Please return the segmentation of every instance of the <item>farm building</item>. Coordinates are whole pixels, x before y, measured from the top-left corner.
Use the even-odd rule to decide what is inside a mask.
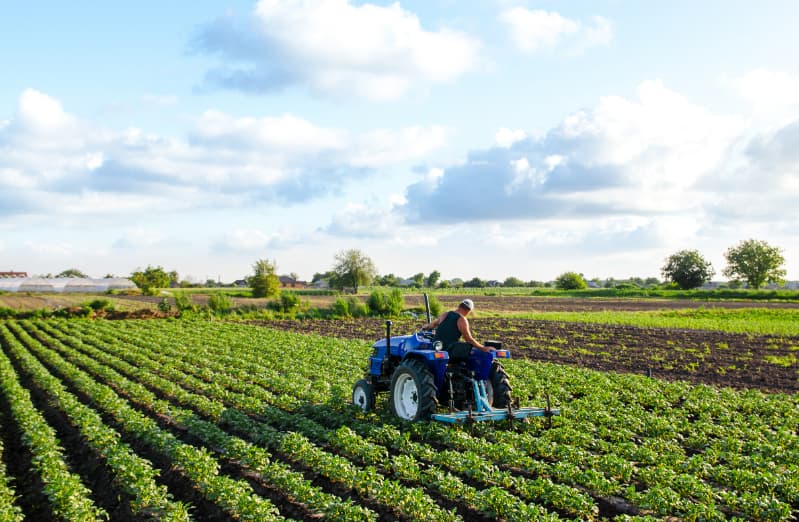
[[[135,284],[126,278],[110,278],[102,279],[80,278],[64,278],[16,277],[14,278],[0,278],[0,291],[11,292],[56,293],[103,293],[110,290],[127,290],[137,288]]]

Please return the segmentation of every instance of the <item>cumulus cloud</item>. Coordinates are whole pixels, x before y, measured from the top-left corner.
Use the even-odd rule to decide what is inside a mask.
[[[340,190],[349,180],[367,175],[384,166],[417,161],[445,143],[448,132],[440,126],[418,126],[396,129],[382,129],[356,134],[341,129],[322,127],[292,114],[263,117],[240,117],[210,109],[198,116],[186,137],[166,137],[133,128],[117,131],[78,118],[65,111],[58,100],[38,91],[26,90],[20,97],[15,117],[0,129],[0,198],[4,215],[40,211],[82,214],[141,212],[151,208],[180,208],[241,206],[266,201],[299,202]],[[60,204],[55,207],[49,203],[54,197]]]
[[[468,215],[472,220],[549,219],[571,216],[593,217],[634,215],[653,216],[689,211],[698,207],[708,197],[696,188],[699,183],[716,174],[743,133],[744,123],[741,118],[715,115],[668,89],[660,81],[646,81],[639,86],[637,100],[612,96],[602,97],[594,109],[573,113],[542,137],[525,139],[486,150],[472,152],[464,163],[446,169],[441,176],[425,179],[410,186],[407,192],[406,217],[412,221],[456,222]]]
[[[296,85],[309,88],[314,92],[339,96],[361,96],[375,100],[396,99],[415,86],[451,81],[474,68],[480,44],[469,36],[447,28],[431,31],[422,27],[418,17],[395,3],[384,7],[368,3],[356,5],[347,0],[260,0],[244,24],[228,16],[207,25],[199,32],[194,45],[198,51],[219,56],[223,64],[207,72],[206,81],[211,85],[250,92],[262,93]]]
[[[752,134],[760,133],[764,134],[776,132],[781,128],[799,119],[799,75],[762,68],[758,68],[736,77],[723,79],[723,83],[732,89],[739,98],[747,104],[749,124],[751,128]]]
[[[495,140],[494,145],[498,147],[507,148],[513,145],[513,144],[526,138],[528,133],[521,129],[512,130],[504,127],[498,130],[495,136]]]
[[[520,50],[526,53],[533,53],[546,50],[562,49],[568,54],[580,54],[589,48],[609,44],[613,37],[613,27],[610,21],[597,15],[587,24],[563,16],[556,12],[550,12],[542,10],[533,10],[522,7],[514,7],[503,11],[498,18],[509,28],[511,39]]]

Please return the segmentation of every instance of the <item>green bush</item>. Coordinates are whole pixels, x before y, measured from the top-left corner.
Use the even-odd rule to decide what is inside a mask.
[[[114,309],[114,306],[112,302],[106,299],[95,299],[86,304],[87,306],[96,311],[105,310],[109,311]]]
[[[439,316],[443,311],[443,307],[437,298],[433,295],[429,295],[428,298],[431,316],[434,318]]]
[[[376,289],[371,292],[366,304],[368,308],[369,315],[385,317],[398,317],[404,308],[404,299],[402,291],[397,288],[393,288],[389,293],[382,289]]]
[[[232,300],[227,294],[221,293],[212,293],[209,298],[208,307],[215,313],[220,314],[224,314],[229,313],[233,306]]]
[[[288,312],[296,308],[300,305],[300,300],[297,294],[292,292],[282,292],[280,296],[280,300],[281,308],[283,312]]]
[[[369,308],[367,304],[362,302],[356,296],[352,296],[348,298],[348,308],[350,316],[356,318],[367,317],[369,314]]]
[[[338,297],[332,306],[333,315],[336,317],[350,317],[349,306],[349,302],[345,299],[341,297]]]
[[[186,311],[192,311],[197,310],[191,299],[185,292],[181,292],[174,295],[175,303],[176,308],[181,312]]]

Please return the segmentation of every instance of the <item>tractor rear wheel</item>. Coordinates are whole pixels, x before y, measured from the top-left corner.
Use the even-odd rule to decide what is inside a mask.
[[[506,408],[511,402],[511,394],[512,388],[509,381],[509,377],[504,368],[499,362],[494,361],[490,372],[489,379],[492,390],[490,401],[495,408]]]
[[[354,385],[352,395],[352,403],[357,406],[359,406],[365,413],[373,409],[375,401],[374,392],[371,384],[364,379],[361,379]]]
[[[389,402],[392,413],[398,418],[409,421],[427,420],[435,412],[437,391],[433,375],[423,361],[416,359],[409,359],[400,364],[393,373],[391,381]]]

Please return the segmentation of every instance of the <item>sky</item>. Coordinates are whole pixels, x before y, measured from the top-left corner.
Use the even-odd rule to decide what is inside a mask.
[[[4,5],[0,28],[0,270],[45,274],[76,268],[93,277],[125,276],[151,265],[177,271],[182,279],[232,281],[250,274],[255,260],[272,259],[282,274],[295,273],[303,280],[331,269],[339,252],[358,248],[373,260],[379,273],[405,277],[438,270],[443,278],[549,281],[570,270],[589,278],[659,277],[667,256],[683,249],[699,250],[723,281],[724,251],[751,237],[782,249],[788,279],[799,279],[799,60],[799,1],[695,1],[427,0],[397,2],[338,0],[66,2],[32,0]]]

